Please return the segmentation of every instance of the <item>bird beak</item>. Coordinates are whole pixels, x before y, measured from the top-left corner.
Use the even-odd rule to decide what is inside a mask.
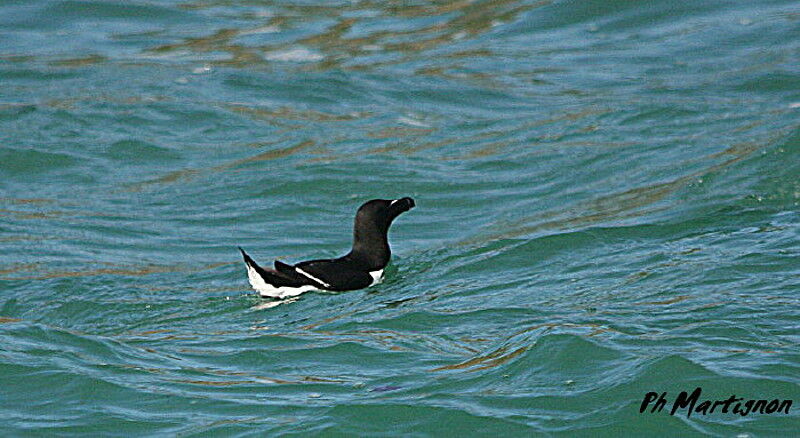
[[[398,199],[391,201],[390,206],[398,210],[398,214],[409,210],[415,207],[415,202],[412,198],[408,197],[403,197],[405,198]]]

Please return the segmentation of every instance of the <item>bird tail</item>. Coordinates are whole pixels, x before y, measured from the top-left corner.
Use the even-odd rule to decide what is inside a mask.
[[[289,277],[290,276],[272,269],[266,269],[259,266],[240,246],[239,248],[247,269],[248,279],[250,284],[262,297],[279,298],[285,298],[298,295],[304,292],[317,289],[313,286],[302,279]]]

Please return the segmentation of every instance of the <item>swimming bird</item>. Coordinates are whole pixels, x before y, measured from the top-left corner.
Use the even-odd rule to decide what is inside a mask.
[[[296,296],[312,290],[345,291],[366,288],[382,281],[384,269],[390,260],[391,254],[387,236],[390,225],[399,215],[415,207],[415,201],[409,197],[391,200],[375,199],[364,203],[358,210],[354,222],[353,243],[351,251],[344,256],[334,259],[323,259],[306,261],[293,265],[276,260],[273,269],[261,267],[239,246],[245,263],[250,284],[261,296],[281,299]]]

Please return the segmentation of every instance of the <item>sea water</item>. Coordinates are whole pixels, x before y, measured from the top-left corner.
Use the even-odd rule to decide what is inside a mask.
[[[0,3],[0,428],[3,436],[251,436],[279,435],[364,436],[797,436],[800,421],[800,11],[795,1],[359,1],[319,2],[295,1],[42,0]],[[413,196],[418,207],[397,219],[390,232],[393,257],[383,283],[365,290],[335,294],[308,293],[291,302],[262,301],[249,286],[237,245],[265,265],[342,255],[349,249],[354,212],[366,199]],[[794,400],[787,412],[732,412],[749,400]],[[701,403],[733,397],[728,411],[698,412]],[[702,393],[691,411],[687,399],[697,387]],[[683,392],[686,406],[671,412]]]

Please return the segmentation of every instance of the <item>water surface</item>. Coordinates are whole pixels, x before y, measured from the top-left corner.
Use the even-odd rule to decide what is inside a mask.
[[[800,10],[795,2],[473,1],[456,2],[144,1],[127,2],[43,0],[0,4],[0,428],[8,435],[221,435],[614,436],[625,435],[793,436],[800,428],[800,279]],[[399,218],[390,232],[394,257],[383,285],[342,294],[310,294],[275,307],[250,291],[236,246],[241,245],[262,263],[339,256],[349,249],[352,215],[365,199],[414,196],[418,208]],[[668,392],[670,399],[697,386],[706,398],[794,399],[790,415],[638,413],[646,392]]]

